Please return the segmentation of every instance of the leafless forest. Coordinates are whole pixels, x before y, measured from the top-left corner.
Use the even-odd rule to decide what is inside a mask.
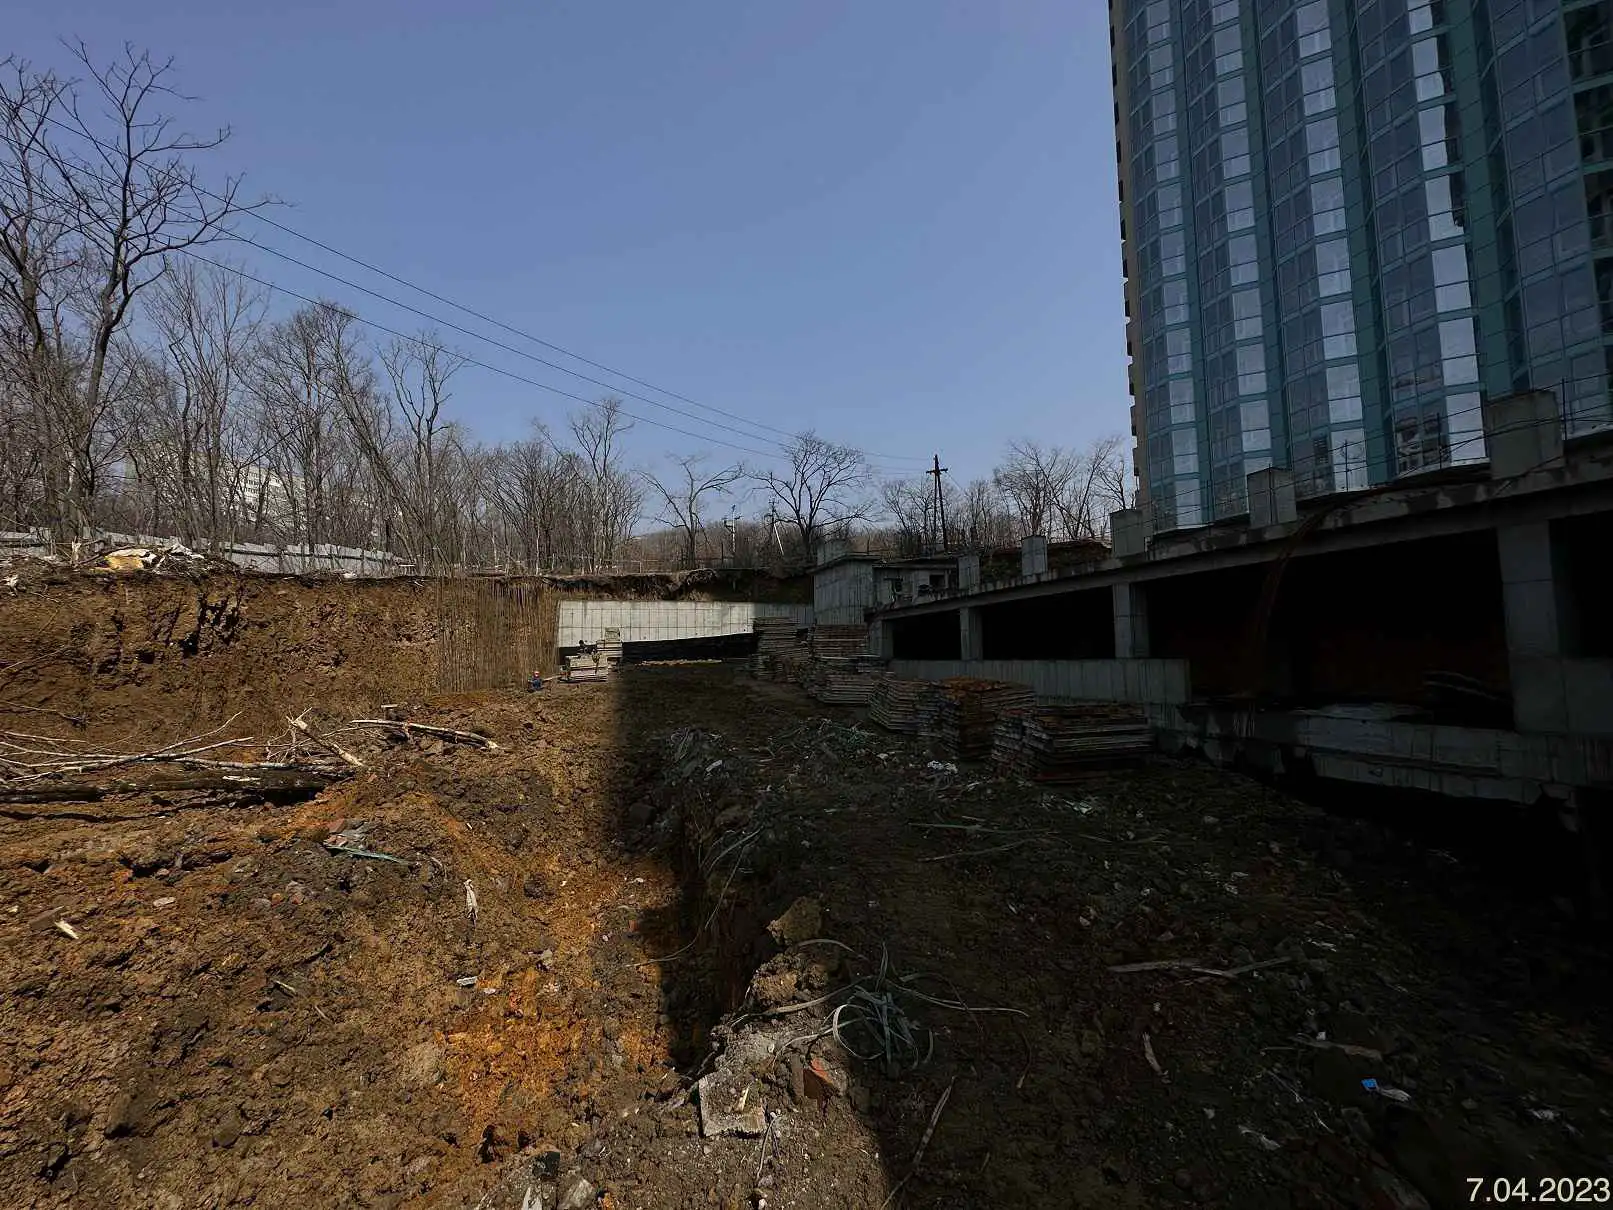
[[[620,399],[605,395],[560,420],[534,419],[525,440],[485,445],[453,416],[475,414],[475,365],[432,331],[385,337],[350,308],[328,301],[288,308],[243,257],[242,237],[274,204],[213,170],[211,158],[229,134],[189,135],[172,64],[132,48],[106,58],[78,45],[76,75],[67,79],[11,57],[0,64],[0,530],[44,529],[63,543],[92,528],[173,536],[195,547],[247,540],[292,547],[322,543],[390,550],[427,572],[481,566],[528,570],[680,567],[726,559],[755,564],[797,564],[826,534],[853,535],[861,546],[910,554],[936,545],[998,547],[1033,532],[1057,538],[1102,537],[1109,512],[1126,504],[1131,475],[1119,436],[1080,450],[1012,443],[993,474],[968,482],[882,479],[864,452],[809,431],[778,440],[776,458],[730,463],[712,451],[668,452],[655,472],[636,466],[623,437],[637,424]]]

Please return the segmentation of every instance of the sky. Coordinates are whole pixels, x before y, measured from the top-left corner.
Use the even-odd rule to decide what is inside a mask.
[[[274,197],[273,219],[516,328],[687,398],[770,427],[760,430],[533,346],[248,220],[254,238],[453,322],[697,417],[679,416],[628,396],[628,409],[694,435],[638,424],[627,443],[634,460],[653,470],[678,453],[761,462],[721,442],[774,453],[778,433],[807,429],[869,451],[881,471],[917,470],[936,452],[958,482],[986,473],[1011,438],[1077,446],[1127,428],[1124,337],[1106,8],[1067,0],[690,0],[541,0],[531,3],[262,0],[61,1],[13,7],[5,30],[10,49],[40,66],[66,66],[61,38],[83,38],[102,57],[130,42],[175,61],[187,128],[230,127],[229,143],[202,162],[206,179],[244,173],[247,192]],[[523,437],[535,419],[561,430],[577,402],[470,366],[456,379],[452,411],[482,440]],[[361,316],[413,333],[428,321],[246,247],[230,255],[287,290],[344,302]],[[445,342],[488,363],[592,399],[606,389],[438,326]]]

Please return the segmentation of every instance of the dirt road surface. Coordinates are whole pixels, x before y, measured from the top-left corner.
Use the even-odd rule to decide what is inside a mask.
[[[1534,904],[1511,899],[1486,870],[1202,767],[1159,762],[1049,789],[935,761],[924,747],[723,665],[633,669],[605,684],[405,700],[409,718],[493,736],[496,752],[419,737],[369,741],[356,774],[306,801],[279,802],[191,790],[115,795],[94,803],[8,803],[0,822],[0,1203],[7,1206],[726,1207],[1403,1207],[1484,1204],[1495,1183],[1579,1177],[1588,1204],[1613,1176],[1607,953]],[[358,824],[373,858],[332,851],[320,842]],[[65,719],[9,715],[4,728],[65,735]],[[115,711],[72,731],[112,741],[121,727]],[[143,731],[162,725],[154,700],[142,699]],[[200,728],[175,717],[169,739]]]

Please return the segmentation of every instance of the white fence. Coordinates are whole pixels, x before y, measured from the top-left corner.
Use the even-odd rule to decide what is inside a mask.
[[[198,547],[209,555],[247,570],[291,574],[318,571],[334,571],[362,577],[380,577],[412,574],[414,566],[387,551],[368,550],[321,543],[286,546],[232,541],[215,547],[203,542]],[[35,530],[23,532],[0,532],[0,555],[43,558],[52,552],[52,544],[48,531]],[[178,543],[173,537],[95,531],[84,543],[85,547],[166,549]]]

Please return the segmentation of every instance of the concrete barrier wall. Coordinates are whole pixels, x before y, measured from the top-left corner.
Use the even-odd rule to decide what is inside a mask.
[[[1162,659],[1119,659],[1115,660],[981,660],[956,661],[892,660],[891,671],[901,677],[924,680],[938,680],[961,676],[998,680],[1030,685],[1039,696],[1075,699],[1142,703],[1179,704],[1189,700],[1190,691],[1187,661]]]
[[[565,601],[559,605],[558,646],[565,649],[600,640],[607,628],[619,628],[623,643],[658,642],[751,633],[756,617],[788,617],[805,627],[813,622],[813,606],[801,604],[792,605],[745,602],[627,601]]]

